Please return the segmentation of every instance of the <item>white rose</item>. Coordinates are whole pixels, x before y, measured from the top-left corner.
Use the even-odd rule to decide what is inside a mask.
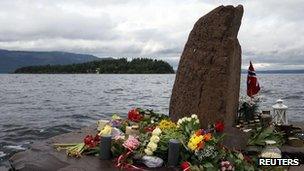
[[[161,140],[160,139],[158,136],[154,135],[150,138],[151,143],[152,142],[157,143]]]
[[[153,152],[148,148],[143,151],[147,154],[146,155],[152,156],[150,155],[153,155]]]
[[[151,151],[155,151],[157,148],[157,144],[153,142],[149,142],[147,146],[147,147],[151,149]]]
[[[198,118],[196,114],[193,114],[192,113],[191,118],[196,119]]]
[[[154,129],[152,133],[152,135],[158,135],[162,133],[160,132],[162,132],[160,128],[159,129],[158,127]]]
[[[191,118],[189,117],[185,119],[189,122],[191,121]]]
[[[182,122],[182,120],[180,118],[177,123],[179,126]]]

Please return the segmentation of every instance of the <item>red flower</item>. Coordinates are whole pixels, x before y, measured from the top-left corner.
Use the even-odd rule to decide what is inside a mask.
[[[224,123],[221,121],[217,121],[215,124],[214,130],[215,128],[216,132],[223,132],[224,128]]]
[[[151,132],[157,127],[153,126],[148,126],[144,128],[144,131],[147,132]]]
[[[95,142],[99,143],[100,141],[101,140],[99,135],[97,133],[94,138],[94,142]]]
[[[128,112],[128,119],[134,122],[138,122],[142,120],[143,118],[143,117],[137,109],[136,108],[131,110]]]
[[[183,162],[183,164],[182,162],[180,166],[183,171],[191,171],[190,168],[190,163],[186,161]]]
[[[84,139],[84,141],[85,145],[91,148],[98,146],[96,145],[100,142],[100,138],[97,134],[94,138],[92,135],[87,135]]]

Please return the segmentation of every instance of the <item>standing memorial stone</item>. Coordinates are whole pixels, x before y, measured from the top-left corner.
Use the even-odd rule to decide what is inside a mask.
[[[237,111],[240,85],[241,59],[241,47],[238,41],[237,37],[240,26],[244,8],[240,5],[236,7],[230,6],[220,6],[207,14],[198,20],[190,34],[181,57],[177,72],[172,94],[170,105],[170,117],[175,121],[184,116],[192,114],[197,114],[203,127],[205,127],[209,124],[213,123],[218,120],[223,120],[226,126],[232,126]]]

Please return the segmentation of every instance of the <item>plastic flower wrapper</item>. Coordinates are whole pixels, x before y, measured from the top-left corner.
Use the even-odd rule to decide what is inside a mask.
[[[100,131],[108,124],[109,124],[109,120],[100,119],[102,120],[98,120],[97,123],[97,130]]]
[[[101,130],[100,131],[98,134],[100,136],[107,135],[111,135],[112,131],[112,127],[109,125],[105,125],[105,127]]]
[[[119,128],[122,124],[123,120],[119,115],[115,114],[113,114],[111,119],[110,124],[112,127],[116,127]]]
[[[259,105],[261,101],[262,100],[258,97],[260,96],[255,96],[252,98],[251,98],[248,96],[241,96],[239,102],[239,106],[237,114],[237,123],[241,122],[239,121],[241,120],[245,120],[247,122],[254,119],[254,114],[256,113],[263,112],[261,111],[260,110]]]

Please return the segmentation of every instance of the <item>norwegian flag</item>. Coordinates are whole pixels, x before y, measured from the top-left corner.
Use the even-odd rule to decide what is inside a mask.
[[[247,94],[250,98],[251,97],[258,93],[260,90],[259,82],[258,82],[255,71],[251,62],[250,60],[250,65],[248,69],[247,84]]]

